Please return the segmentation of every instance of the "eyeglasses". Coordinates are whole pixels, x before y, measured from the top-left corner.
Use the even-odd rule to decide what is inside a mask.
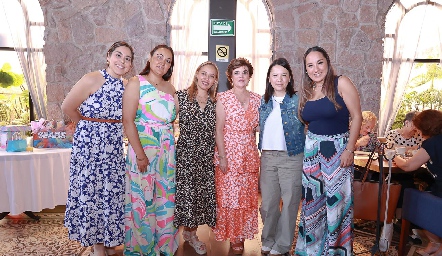
[[[159,54],[155,54],[157,55],[155,56],[158,61],[160,61],[160,62],[165,60],[167,62],[165,63],[171,64],[171,60],[170,58],[166,59],[165,58],[163,54],[157,53]]]

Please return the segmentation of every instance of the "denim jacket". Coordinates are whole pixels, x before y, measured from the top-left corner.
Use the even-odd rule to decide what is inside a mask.
[[[280,104],[282,122],[284,133],[287,149],[289,155],[296,155],[304,151],[305,139],[304,125],[298,118],[298,97],[295,93],[291,98],[288,94],[286,94],[281,105]],[[264,126],[265,122],[273,109],[273,100],[271,99],[265,104],[264,97],[261,97],[261,104],[259,108],[259,120],[260,130],[258,147],[261,151],[263,138]]]

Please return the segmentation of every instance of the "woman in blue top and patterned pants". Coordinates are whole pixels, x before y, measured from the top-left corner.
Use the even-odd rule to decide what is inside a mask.
[[[303,152],[305,139],[304,126],[298,118],[298,98],[294,86],[292,71],[286,59],[281,58],[275,60],[269,67],[267,75],[266,90],[259,109],[260,123],[259,149],[262,150],[261,159],[260,188],[261,186],[262,203],[260,209],[262,220],[264,224],[261,237],[262,243],[262,255],[284,255],[288,253],[292,245],[296,223],[296,218],[301,197],[301,183]],[[280,198],[284,202],[281,211],[279,206]]]
[[[302,206],[299,228],[299,233],[295,253],[299,255],[352,255],[353,228],[353,167],[355,143],[358,137],[362,121],[362,116],[358,92],[350,79],[344,76],[336,77],[330,63],[330,59],[325,50],[317,46],[308,49],[304,56],[304,68],[305,74],[300,92],[300,113],[303,121],[308,124],[304,154],[302,182],[303,189]],[[350,115],[352,120],[349,128],[349,121]]]

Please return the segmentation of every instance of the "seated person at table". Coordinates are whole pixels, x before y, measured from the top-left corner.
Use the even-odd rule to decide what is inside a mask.
[[[387,148],[406,147],[408,156],[411,152],[419,148],[422,142],[422,137],[417,129],[413,124],[412,119],[419,113],[416,111],[411,111],[406,114],[403,123],[403,127],[398,129],[389,130],[386,134],[387,144]],[[392,180],[401,184],[402,185],[397,207],[396,216],[397,219],[401,219],[401,211],[403,199],[404,190],[407,188],[416,188],[415,183],[415,178],[416,178],[425,182],[425,184],[429,184],[430,181],[427,180],[425,176],[422,176],[416,173],[393,173],[392,176]],[[412,235],[413,241],[416,243],[421,243],[420,239],[417,233],[413,230],[414,235]]]
[[[377,117],[373,112],[369,111],[362,111],[362,117],[363,119],[358,138],[355,145],[355,150],[358,151],[372,152],[375,149],[378,142],[377,135],[375,132],[375,127],[377,123]],[[355,179],[362,179],[361,175],[365,172],[359,167],[355,167],[355,171],[354,176]],[[367,177],[368,180],[375,178],[376,174],[371,171],[370,170]]]
[[[374,150],[378,142],[377,138],[377,134],[375,132],[375,127],[377,123],[377,118],[375,114],[373,112],[369,111],[363,111],[362,114],[362,118],[363,118],[359,136],[356,142],[356,147],[355,147],[357,151],[363,151],[370,152]]]
[[[431,193],[438,197],[442,197],[442,112],[438,110],[425,110],[415,116],[412,121],[414,125],[421,133],[424,140],[420,149],[409,159],[405,159],[399,156],[395,156],[393,160],[399,168],[405,171],[414,171],[426,163],[429,170],[436,175],[435,179],[430,188]],[[442,256],[442,238],[439,237],[425,230],[424,232],[430,241],[425,249],[416,251],[421,255]]]
[[[388,148],[394,148],[400,146],[404,146],[407,148],[407,152],[412,153],[410,152],[419,148],[422,142],[422,137],[416,128],[413,124],[412,120],[417,113],[419,112],[415,111],[411,111],[406,114],[404,119],[402,128],[396,129],[391,130],[386,133],[387,145]]]

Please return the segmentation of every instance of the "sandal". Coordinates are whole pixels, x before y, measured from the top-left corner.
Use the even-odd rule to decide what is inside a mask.
[[[440,243],[432,242],[430,241],[427,247],[426,248],[417,250],[416,253],[423,256],[429,256],[434,253],[439,249],[441,244]],[[427,249],[427,248],[431,251],[426,251]]]
[[[230,245],[234,255],[242,255],[244,250],[244,241],[240,241],[233,243],[231,241]]]
[[[184,241],[190,241],[191,236],[191,232],[186,230],[183,230],[182,234]]]
[[[190,245],[194,248],[197,253],[198,254],[203,255],[201,254],[206,254],[207,250],[206,251],[206,246],[204,242],[199,241],[197,234],[196,236],[196,231],[183,231],[183,239],[188,242],[189,242],[189,246]]]

